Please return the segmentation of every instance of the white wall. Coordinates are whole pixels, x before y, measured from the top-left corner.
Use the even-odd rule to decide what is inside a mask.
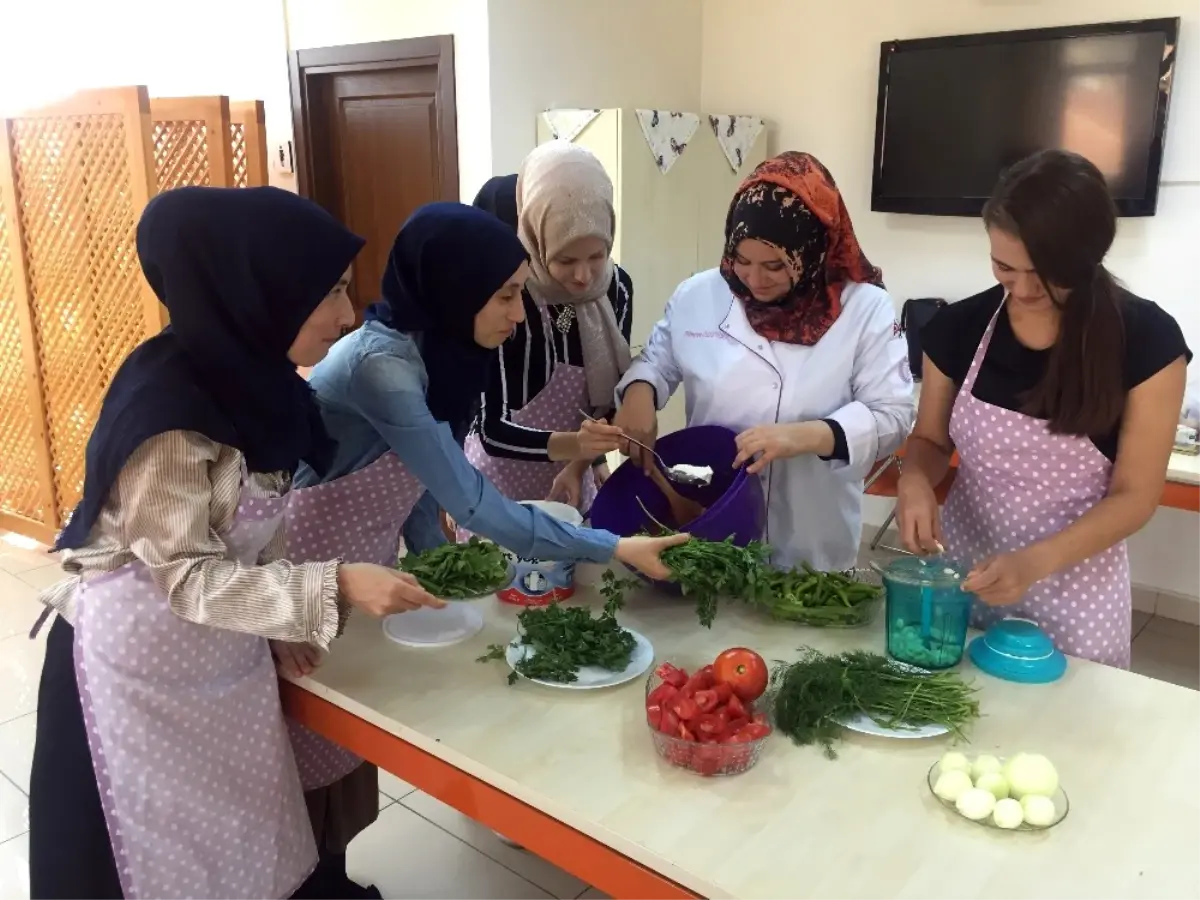
[[[43,1],[36,3],[4,3],[0,29],[0,114],[11,114],[55,100],[82,88],[146,84],[152,97],[225,94],[233,99],[265,101],[270,140],[289,139],[291,132],[283,0],[207,0],[202,9],[160,0],[107,0],[103,3],[81,4]]]
[[[495,174],[514,173],[525,155],[536,146],[536,116],[548,107],[628,108],[659,108],[700,112],[702,6],[695,0],[612,0],[599,4],[583,0],[491,0],[489,14],[492,164]]]
[[[487,0],[286,0],[288,44],[291,50],[451,34],[454,44],[460,195],[469,202],[480,185],[492,174],[489,91],[488,34],[489,5]]]
[[[816,154],[836,176],[865,251],[882,270],[896,301],[913,296],[964,297],[991,285],[986,242],[979,221],[871,213],[870,192],[880,42],[893,39],[1155,17],[1183,17],[1180,57],[1171,111],[1158,216],[1148,219],[1124,219],[1108,262],[1133,291],[1155,300],[1178,319],[1192,347],[1200,352],[1200,271],[1192,262],[1200,248],[1200,64],[1200,5],[1194,0],[841,0],[833,4],[794,0],[703,0],[702,100],[705,109],[753,110],[769,118],[771,152],[797,148]],[[1135,581],[1191,596],[1200,593],[1196,554],[1200,543],[1200,516],[1164,509],[1131,543]],[[880,523],[891,505],[871,500],[867,516]]]

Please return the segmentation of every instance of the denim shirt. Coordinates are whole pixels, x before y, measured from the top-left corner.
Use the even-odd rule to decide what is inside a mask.
[[[403,533],[408,550],[417,553],[446,542],[437,519],[440,506],[462,527],[496,542],[521,556],[548,559],[577,559],[603,563],[612,559],[618,538],[609,532],[571,526],[543,512],[505,498],[485,476],[472,466],[447,424],[434,420],[425,401],[428,378],[417,344],[412,337],[372,321],[337,342],[310,375],[325,426],[338,445],[333,461],[323,479],[304,463],[297,471],[294,486],[300,488],[334,480],[364,468],[391,450],[426,489],[406,521]]]

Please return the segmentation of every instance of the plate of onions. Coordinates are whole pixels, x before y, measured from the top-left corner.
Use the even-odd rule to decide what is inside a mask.
[[[1069,813],[1069,800],[1061,785],[1057,770],[1047,757],[1033,753],[1018,753],[1008,758],[985,754],[972,758],[958,751],[949,751],[929,769],[926,781],[935,798],[962,818],[983,826],[1005,831],[1045,831],[1059,824]]]

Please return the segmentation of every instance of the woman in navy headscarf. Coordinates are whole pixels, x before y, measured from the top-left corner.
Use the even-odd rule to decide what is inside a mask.
[[[295,368],[316,364],[354,318],[346,293],[349,266],[364,243],[315,204],[278,189],[185,188],[160,195],[147,205],[137,230],[137,250],[146,278],[171,315],[171,326],[136,349],[120,366],[87,447],[84,496],[58,541],[68,578],[41,598],[58,615],[49,634],[41,682],[30,796],[30,871],[32,897],[289,897],[305,882],[317,862],[317,846],[279,702],[276,673],[268,643],[326,646],[339,632],[350,604],[378,616],[438,604],[411,579],[383,567],[339,563],[334,556],[298,565],[282,559],[281,527],[291,473],[300,462],[324,472],[334,452],[308,387]]]
[[[668,574],[658,555],[677,539],[621,538],[604,531],[571,526],[535,508],[506,499],[466,458],[461,443],[478,411],[494,352],[525,317],[521,291],[529,273],[528,256],[514,231],[492,215],[461,203],[439,202],[420,207],[398,232],[385,272],[381,301],[369,308],[364,326],[341,340],[309,376],[326,426],[338,445],[324,476],[305,463],[296,476],[297,491],[288,516],[288,558],[301,559],[332,553],[346,560],[393,561],[401,535],[409,551],[423,551],[446,541],[437,519],[439,505],[460,525],[524,557],[586,560],[603,563],[615,558],[657,578]]]

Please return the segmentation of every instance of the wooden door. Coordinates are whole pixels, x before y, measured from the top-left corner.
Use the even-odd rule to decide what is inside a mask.
[[[451,38],[445,37],[297,51],[293,63],[293,103],[299,96],[297,158],[300,191],[323,205],[368,242],[356,260],[351,294],[359,310],[377,298],[391,244],[400,226],[419,205],[438,200],[457,200],[459,195]]]

